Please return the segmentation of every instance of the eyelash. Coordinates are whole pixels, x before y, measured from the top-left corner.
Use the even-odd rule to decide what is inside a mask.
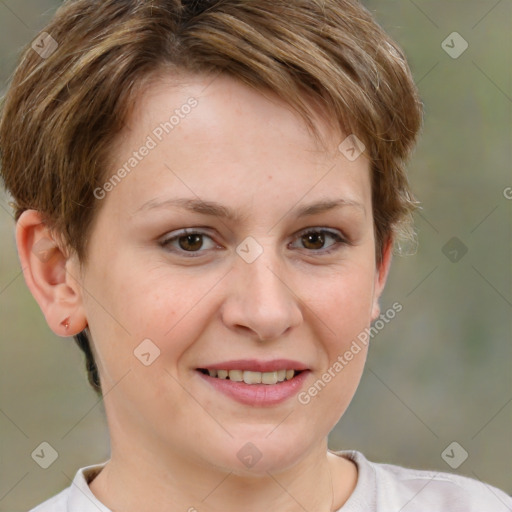
[[[338,233],[327,229],[311,228],[301,232],[297,235],[296,239],[300,239],[304,236],[311,234],[326,234],[333,238],[336,243],[332,244],[328,249],[310,250],[305,249],[307,252],[315,254],[326,255],[341,249],[341,245],[350,245],[349,241]],[[176,241],[183,237],[194,235],[211,238],[208,234],[200,231],[185,229],[173,236],[167,238],[160,242],[160,245],[171,252],[193,258],[202,256],[203,253],[209,250],[187,251],[180,249],[169,249],[170,244],[174,241]]]

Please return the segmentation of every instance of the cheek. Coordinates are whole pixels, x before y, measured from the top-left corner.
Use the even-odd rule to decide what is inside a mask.
[[[333,274],[330,278],[321,281],[314,294],[310,296],[311,319],[309,323],[315,327],[314,336],[320,341],[318,359],[320,365],[303,392],[298,396],[299,402],[311,411],[311,417],[322,418],[323,433],[327,435],[345,412],[357,389],[365,365],[368,348],[367,341],[364,336],[370,324],[373,299],[373,281],[371,271],[357,272],[352,267],[352,272]]]
[[[333,272],[322,276],[308,276],[303,279],[304,298],[307,305],[316,315],[317,319],[315,323],[322,326],[323,330],[332,341],[329,344],[331,348],[340,350],[370,324],[373,301],[374,272],[372,265],[348,265]]]
[[[108,275],[104,275],[96,280],[96,286],[102,307],[93,307],[93,314],[98,330],[101,334],[101,344],[104,355],[110,364],[117,365],[133,364],[133,352],[143,340],[149,339],[157,346],[163,359],[168,359],[169,370],[173,367],[181,355],[198,336],[214,312],[211,305],[212,291],[220,279],[216,273],[196,272],[171,269],[163,264],[151,267],[143,262],[131,262],[126,258],[122,258],[120,262]]]

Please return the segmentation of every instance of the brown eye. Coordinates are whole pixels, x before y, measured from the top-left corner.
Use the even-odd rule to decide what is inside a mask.
[[[198,234],[193,234],[191,235],[187,235],[179,237],[178,240],[180,248],[186,251],[195,251],[201,248],[203,244],[202,235]]]
[[[302,236],[302,241],[305,247],[309,249],[318,250],[322,248],[325,242],[325,238],[324,234],[320,232],[314,233],[309,233]]]
[[[211,249],[217,247],[211,237],[205,233],[193,231],[182,230],[173,236],[167,236],[160,244],[163,248],[171,252],[183,255],[187,253],[199,256]]]
[[[321,229],[311,229],[299,235],[298,240],[303,248],[308,249],[308,252],[311,252],[321,254],[327,254],[340,248],[341,245],[347,245],[348,241],[337,233],[329,230]],[[325,245],[329,238],[335,241],[326,246]]]

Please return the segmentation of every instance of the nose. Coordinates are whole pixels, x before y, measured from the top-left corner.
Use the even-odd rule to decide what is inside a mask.
[[[262,341],[278,339],[300,324],[303,320],[299,299],[294,290],[289,273],[283,270],[284,266],[279,264],[278,257],[267,256],[271,251],[267,249],[257,260],[249,264],[240,258],[236,261],[234,271],[230,273],[230,281],[227,287],[227,295],[221,309],[222,320],[229,329],[234,330],[239,334],[248,334]]]

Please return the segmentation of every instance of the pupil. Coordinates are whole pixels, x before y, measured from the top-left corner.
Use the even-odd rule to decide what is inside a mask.
[[[197,234],[192,234],[194,235],[186,235],[182,237],[180,237],[180,247],[186,251],[192,251],[196,249],[199,249],[202,245],[201,235]],[[182,244],[183,240],[187,240],[185,244]],[[188,247],[185,245],[189,244],[189,246]]]
[[[321,233],[314,233],[312,234],[308,234],[303,237],[306,247],[309,242],[312,242],[317,247],[313,247],[313,249],[317,249],[321,248],[324,244],[324,235]]]

